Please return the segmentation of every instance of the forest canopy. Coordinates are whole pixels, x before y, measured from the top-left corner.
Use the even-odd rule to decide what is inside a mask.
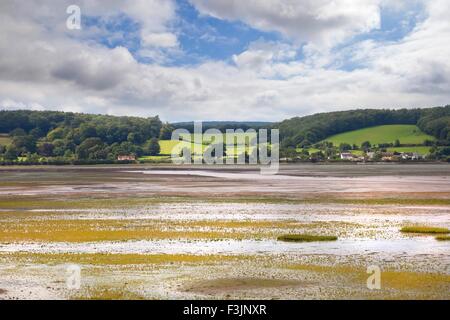
[[[60,157],[84,160],[114,159],[121,154],[134,154],[138,156],[146,153],[145,144],[153,138],[159,138],[162,131],[166,133],[168,124],[163,124],[158,116],[145,118],[133,117],[121,117],[101,115],[82,114],[67,112],[17,110],[19,111],[0,111],[0,133],[8,133],[13,142],[4,149],[6,159],[13,159],[20,155],[35,153],[40,156],[51,157]]]

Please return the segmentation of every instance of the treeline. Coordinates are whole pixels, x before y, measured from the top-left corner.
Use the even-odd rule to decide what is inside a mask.
[[[158,116],[145,118],[84,114],[67,112],[19,110],[17,111],[0,111],[0,134],[7,134],[11,142],[0,146],[0,159],[5,163],[16,161],[20,156],[22,161],[32,163],[49,161],[98,163],[116,161],[119,155],[134,155],[138,157],[145,155],[157,155],[160,151],[158,139],[169,140],[174,128],[185,128],[193,132],[193,122],[171,124],[162,123]],[[433,146],[437,157],[442,157],[441,153],[448,149],[439,149],[445,146],[450,146],[450,106],[419,109],[381,110],[375,109],[355,110],[317,114],[303,117],[297,117],[277,123],[251,122],[203,122],[203,129],[216,128],[224,132],[227,129],[239,129],[280,128],[281,149],[307,148],[332,135],[344,132],[372,126],[392,124],[416,124],[424,132],[437,138],[434,142],[428,141],[428,145]]]
[[[418,125],[420,129],[427,133],[436,137],[438,145],[450,145],[450,105],[444,107],[440,107],[419,109],[402,109],[396,110],[380,109],[364,109],[316,114],[311,116],[297,117],[283,121],[275,126],[280,129],[280,134],[282,141],[282,146],[286,148],[291,147],[293,148],[298,147],[305,148],[326,138],[332,135],[373,126],[395,124],[411,124]]]
[[[427,109],[423,109],[421,117],[418,120],[417,124],[420,129],[426,133],[432,135],[445,143],[446,141],[446,145],[450,145],[450,105],[443,107],[438,107]]]
[[[228,129],[236,130],[241,129],[246,132],[249,129],[254,129],[256,130],[264,128],[265,129],[272,127],[275,123],[270,122],[250,121],[239,122],[237,121],[203,121],[202,124],[202,133],[209,129],[217,129],[224,133]],[[177,123],[171,123],[172,127],[176,129],[187,129],[190,133],[194,133],[194,122],[179,122]]]
[[[158,139],[162,136],[166,137],[174,129],[168,124],[163,124],[158,116],[146,118],[132,117],[119,117],[104,115],[83,114],[67,112],[17,110],[19,111],[0,111],[0,133],[8,134],[12,142],[6,146],[0,146],[0,154],[4,161],[12,161],[20,157],[27,157],[26,161],[42,161],[42,157],[76,161],[116,160],[118,155],[126,155],[133,154],[137,156],[153,153],[159,153]]]

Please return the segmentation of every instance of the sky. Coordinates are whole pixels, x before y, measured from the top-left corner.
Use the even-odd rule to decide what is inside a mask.
[[[407,108],[445,105],[450,103],[450,0],[444,0],[245,0],[39,0],[27,1],[1,0],[0,5],[0,109],[54,110],[119,115],[148,116],[159,115],[163,121],[228,120],[278,121],[288,118],[322,112],[362,108]],[[80,7],[81,29],[67,28],[67,8],[72,5]]]

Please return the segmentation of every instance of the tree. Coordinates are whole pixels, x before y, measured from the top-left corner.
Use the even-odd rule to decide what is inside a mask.
[[[312,162],[324,160],[325,158],[325,156],[323,152],[321,151],[317,151],[319,152],[316,152],[310,155],[312,156],[310,157]]]
[[[4,159],[7,160],[16,160],[20,152],[14,145],[9,145],[8,147],[7,145],[6,151],[4,155]]]
[[[39,143],[38,150],[39,155],[45,156],[46,157],[50,157],[54,155],[54,150],[55,148],[53,144],[45,142],[40,144]]]
[[[326,157],[331,159],[335,158],[336,154],[335,149],[333,148],[326,148],[324,152],[324,153]]]
[[[151,156],[155,156],[159,154],[160,152],[160,147],[159,142],[157,138],[152,138],[148,143],[147,149],[147,153]]]
[[[141,118],[137,117],[119,117],[103,115],[81,114],[66,112],[20,110],[10,111],[0,111],[0,133],[11,133],[11,137],[15,142],[15,146],[18,152],[23,154],[37,152],[36,144],[50,143],[54,145],[53,155],[73,158],[73,153],[77,151],[81,159],[114,159],[115,155],[114,151],[124,142],[128,139],[132,147],[122,146],[132,150],[137,155],[143,153],[140,144],[154,137],[159,137],[162,123],[158,117]],[[91,138],[100,138],[92,149],[82,143]],[[48,148],[39,151],[49,155]]]
[[[29,135],[20,135],[18,136],[14,136],[12,142],[13,145],[22,153],[32,152],[32,153],[36,151],[36,140],[33,136]]]
[[[350,144],[346,143],[341,143],[339,146],[339,150],[342,152],[351,150],[352,148],[352,146]]]
[[[106,152],[104,143],[102,142],[100,138],[88,138],[79,145],[76,149],[76,154],[78,159],[106,159],[107,157],[107,152]]]
[[[97,131],[94,125],[92,124],[82,124],[79,128],[79,133],[81,141],[83,141],[89,138],[92,138],[97,136]]]
[[[38,163],[40,159],[39,155],[35,153],[28,153],[27,156],[26,161],[30,163]]]
[[[283,158],[293,159],[297,157],[297,153],[295,148],[289,147],[291,148],[281,148],[280,151],[280,156]]]
[[[295,142],[292,138],[288,137],[289,138],[283,139],[283,141],[281,143],[281,148],[294,148],[296,147]]]
[[[70,150],[66,150],[64,154],[64,158],[69,159],[73,158],[74,155],[72,151]]]
[[[382,156],[381,152],[375,152],[373,157],[372,160],[377,162],[380,161],[381,161],[382,157]]]
[[[140,133],[136,132],[130,132],[127,137],[127,141],[134,144],[138,144],[142,142],[142,135]]]
[[[29,134],[35,138],[36,139],[38,139],[44,136],[45,136],[44,130],[43,132],[42,129],[38,128],[33,128],[30,132]]]
[[[47,139],[51,141],[58,139],[63,139],[65,135],[65,131],[62,127],[58,127],[51,131],[47,134]]]
[[[162,140],[170,140],[172,135],[172,133],[174,130],[173,126],[172,126],[168,123],[166,123],[162,125],[160,132],[159,138]]]
[[[12,137],[21,136],[25,136],[26,134],[25,130],[22,128],[15,128],[14,130],[10,131],[9,135]]]
[[[369,149],[370,151],[371,145],[372,144],[368,141],[364,141],[361,145],[361,149],[365,151],[366,153]]]
[[[400,143],[399,139],[396,139],[394,143],[394,147],[400,147],[401,144]]]

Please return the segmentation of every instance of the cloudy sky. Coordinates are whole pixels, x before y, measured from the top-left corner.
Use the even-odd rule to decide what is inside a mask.
[[[121,115],[152,116],[158,114],[165,121],[205,120],[277,120],[319,112],[356,108],[409,107],[436,106],[450,104],[450,0],[333,0],[119,0],[31,0],[1,0],[0,8],[0,109],[58,110]],[[69,16],[66,12],[69,5],[78,5],[81,10],[81,30],[69,30],[65,24]]]

